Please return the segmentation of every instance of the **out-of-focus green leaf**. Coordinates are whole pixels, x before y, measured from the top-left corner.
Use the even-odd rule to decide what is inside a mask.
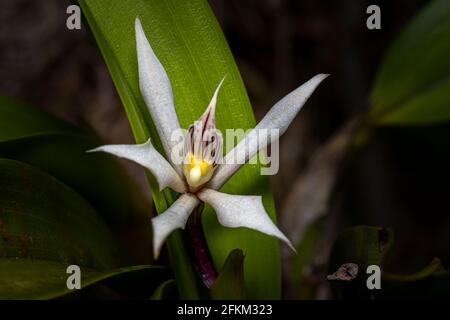
[[[444,270],[443,266],[438,258],[434,258],[429,265],[414,274],[406,275],[401,275],[384,273],[382,279],[382,290],[379,291],[376,297],[380,299],[441,299],[444,297],[448,297],[450,293],[450,272]]]
[[[364,226],[358,226],[346,230],[339,235],[333,246],[330,263],[330,267],[333,272],[337,270],[343,263],[357,263],[360,269],[364,271],[367,266],[376,264],[379,265],[392,244],[394,237],[392,230],[384,228]]]
[[[175,298],[176,284],[175,280],[171,279],[169,279],[158,286],[154,292],[151,297],[151,300],[157,300],[170,299]]]
[[[0,156],[6,158],[28,163],[48,173],[75,190],[87,200],[102,214],[104,219],[116,227],[128,223],[132,216],[146,217],[149,222],[149,214],[145,215],[145,201],[140,192],[125,174],[115,159],[106,154],[85,152],[101,144],[99,140],[88,135],[76,133],[51,133],[35,135],[0,143]]]
[[[4,159],[0,159],[0,258],[20,258],[32,260],[46,260],[89,267],[98,270],[110,269],[125,264],[124,255],[108,228],[91,206],[75,192],[54,178],[35,168],[20,162]]]
[[[286,261],[289,272],[285,275],[289,284],[289,290],[288,295],[293,298],[302,300],[307,299],[313,299],[317,283],[315,283],[309,279],[309,271],[310,271],[320,245],[321,236],[323,235],[323,221],[318,221],[307,228],[300,243],[296,248],[298,253],[291,255],[288,261]]]
[[[127,273],[127,281],[132,278],[132,271],[151,268],[156,269],[151,278],[161,281],[168,277],[167,271],[163,274],[160,267],[144,266],[130,267],[113,271],[112,268],[126,264],[128,259],[108,228],[91,206],[74,191],[51,176],[27,164],[7,159],[0,159],[0,299],[43,299],[56,297],[68,293],[66,282],[68,275],[66,269],[68,265],[75,264],[81,267],[83,280],[82,287],[113,276],[119,278],[119,274]],[[147,277],[146,284],[151,284]]]
[[[381,267],[383,259],[393,243],[394,237],[392,230],[378,227],[358,226],[346,230],[339,235],[333,246],[330,258],[329,267],[329,274],[334,274],[342,265],[355,264],[358,266],[358,273],[354,280],[348,283],[344,281],[333,280],[334,291],[345,298],[353,298],[357,297],[361,299],[368,297],[372,294],[366,285],[367,276],[366,270],[369,265],[377,265]]]
[[[430,3],[408,26],[395,42],[389,51],[375,81],[371,96],[372,109],[369,116],[374,123],[386,125],[407,125],[430,124],[450,120],[450,57],[450,2],[446,0],[435,0]]]
[[[203,113],[219,81],[226,75],[226,79],[218,99],[216,118],[219,130],[238,128],[247,129],[255,125],[253,113],[242,81],[226,41],[212,12],[205,0],[182,1],[178,0],[157,1],[131,0],[122,1],[106,0],[86,1],[80,0],[80,5],[87,21],[107,64],[128,116],[137,142],[144,142],[150,134],[154,141],[158,140],[153,124],[139,91],[134,29],[134,21],[138,16],[153,48],[167,71],[172,84],[177,112],[182,126],[186,127]],[[220,226],[212,210],[208,207],[204,216],[204,229],[216,268],[222,266],[229,252],[236,248],[242,248],[246,256],[245,272],[246,290],[249,298],[279,298],[281,289],[280,262],[278,243],[275,239],[248,229],[226,229]],[[169,241],[169,250],[181,298],[196,298],[200,296],[194,269],[190,263],[179,232],[171,234]],[[271,217],[275,219],[274,205],[267,177],[260,176],[259,165],[247,165],[229,181],[223,190],[232,193],[263,195],[263,202]],[[159,213],[163,212],[174,199],[173,195],[167,191],[163,193],[153,192],[155,204]],[[153,190],[157,190],[153,182]]]
[[[211,298],[218,300],[236,300],[245,299],[244,263],[244,256],[242,250],[236,249],[229,254],[219,275],[210,290]]]
[[[30,106],[24,103],[8,97],[0,95],[0,142],[6,141],[41,133],[60,132],[78,132],[75,128],[69,124],[62,121],[36,108]]]
[[[0,300],[11,299],[11,300],[26,299],[50,299],[62,296],[71,293],[77,292],[77,290],[70,290],[67,286],[67,278],[73,274],[67,272],[68,264],[54,261],[31,259],[4,259],[0,258]],[[153,283],[151,282],[142,283],[143,275],[147,273],[151,274],[152,278],[160,281],[169,274],[166,269],[161,267],[148,265],[141,265],[139,266],[126,267],[107,271],[98,271],[88,268],[81,267],[81,289],[84,289],[92,285],[106,280],[110,281],[116,278],[130,277],[133,274],[139,274],[141,283],[134,281],[134,285],[151,287]]]
[[[151,232],[150,219],[151,207],[142,192],[128,176],[114,158],[106,154],[89,154],[85,152],[104,143],[93,136],[82,132],[63,121],[52,116],[43,111],[12,99],[0,96],[0,157],[24,162],[38,168],[55,177],[85,198],[114,230],[117,236],[133,233],[133,237],[139,244],[130,250],[131,254],[144,262],[150,260]]]
[[[402,284],[408,282],[417,281],[425,278],[436,272],[444,271],[443,267],[440,260],[438,258],[434,258],[430,263],[430,264],[421,270],[413,274],[407,275],[388,274],[386,273],[383,274],[383,280],[390,286],[394,286]]]
[[[354,280],[349,282],[343,281],[333,281],[333,288],[336,296],[346,299],[406,299],[410,298],[417,299],[447,297],[450,293],[450,272],[444,270],[439,259],[434,258],[428,266],[413,274],[407,275],[403,275],[388,273],[383,270],[383,260],[391,247],[393,242],[393,235],[391,230],[381,228],[361,226],[349,229],[343,232],[337,239],[332,252],[330,263],[330,273],[336,271],[339,267],[346,263],[356,263],[359,268],[358,275]],[[381,290],[368,290],[366,283],[367,278],[366,269],[368,265],[379,265],[382,271],[381,278]]]

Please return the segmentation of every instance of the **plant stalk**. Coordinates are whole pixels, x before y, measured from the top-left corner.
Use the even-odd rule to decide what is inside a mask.
[[[191,247],[192,252],[195,259],[195,266],[205,286],[209,289],[213,284],[217,278],[218,274],[214,266],[210,252],[204,234],[202,223],[202,214],[204,206],[202,203],[193,212],[190,216],[186,225],[186,229],[185,235]]]

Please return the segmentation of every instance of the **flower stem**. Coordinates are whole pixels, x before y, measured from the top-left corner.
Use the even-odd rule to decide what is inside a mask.
[[[203,230],[201,217],[204,205],[197,206],[197,207],[190,216],[186,225],[185,234],[190,245],[195,259],[195,265],[204,284],[208,289],[212,286],[217,277],[217,272],[213,263]]]

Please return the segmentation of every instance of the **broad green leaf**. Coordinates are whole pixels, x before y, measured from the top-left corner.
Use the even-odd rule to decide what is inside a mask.
[[[361,226],[350,228],[341,233],[335,242],[332,249],[329,265],[329,274],[336,272],[342,265],[351,263],[358,265],[358,272],[356,278],[349,283],[337,280],[333,280],[335,292],[339,292],[344,298],[353,298],[358,297],[359,299],[368,298],[373,293],[366,287],[366,270],[369,265],[377,265],[381,267],[383,259],[389,250],[393,242],[394,237],[393,232],[389,229],[377,227]]]
[[[175,280],[171,279],[169,279],[158,286],[154,292],[151,297],[151,300],[157,300],[170,299],[175,297],[174,293],[176,289],[176,284]]]
[[[253,113],[242,81],[226,41],[212,12],[205,0],[182,1],[178,0],[157,1],[131,0],[122,1],[106,0],[79,1],[84,14],[109,69],[130,121],[137,142],[144,142],[150,134],[154,141],[158,139],[148,112],[139,91],[134,30],[134,20],[139,17],[152,46],[165,68],[171,80],[177,113],[183,127],[187,127],[203,113],[219,81],[226,75],[225,82],[219,95],[217,107],[217,124],[220,130],[236,128],[248,129],[255,125]],[[278,242],[272,238],[247,229],[232,230],[221,227],[211,209],[207,209],[204,215],[204,228],[216,268],[221,268],[230,251],[236,248],[241,248],[246,256],[245,272],[246,290],[249,298],[280,298],[280,263]],[[247,194],[262,194],[264,204],[271,217],[275,219],[274,205],[267,178],[260,176],[259,167],[255,165],[247,165],[223,187],[224,192]],[[185,250],[180,232],[172,234],[169,240],[169,249],[181,297],[186,298],[196,298],[200,296],[192,268]],[[163,212],[174,199],[173,195],[168,192],[163,193],[153,192],[155,204],[159,213]]]
[[[110,269],[125,264],[124,255],[107,227],[88,203],[75,192],[54,178],[35,168],[20,162],[4,159],[0,159],[0,258],[19,258],[33,260],[46,260],[89,267],[98,270]]]
[[[50,299],[62,296],[71,293],[77,292],[77,290],[71,290],[67,288],[67,279],[72,274],[67,273],[68,264],[54,261],[29,259],[0,259],[0,299],[19,300],[28,299]],[[128,281],[133,274],[138,274],[141,282],[133,281],[135,286],[145,286],[148,288],[155,285],[155,281],[142,283],[145,274],[150,274],[152,278],[160,280],[168,276],[167,270],[161,267],[148,265],[142,265],[138,266],[127,267],[106,271],[98,271],[88,268],[81,267],[81,290],[105,280],[111,281],[117,278],[127,277]]]
[[[240,300],[245,298],[244,264],[244,256],[242,250],[236,249],[230,253],[219,275],[210,290],[211,296],[213,299],[220,300]]]
[[[132,254],[140,259],[145,257],[146,262],[150,257],[151,230],[150,221],[151,207],[144,197],[141,191],[118,164],[117,160],[106,154],[89,154],[85,151],[104,143],[90,134],[84,133],[61,120],[53,117],[46,112],[9,98],[0,96],[0,157],[24,162],[45,171],[73,189],[87,200],[101,214],[103,218],[114,230],[117,236],[125,235],[132,232],[139,246],[133,245]]]
[[[378,74],[371,95],[372,108],[370,112],[370,117],[373,122],[384,125],[416,125],[437,123],[450,120],[450,58],[450,40],[450,2],[446,0],[436,0],[430,2],[407,27],[394,43],[392,47],[387,54]]]
[[[105,220],[115,227],[130,223],[131,218],[145,218],[149,221],[150,214],[146,213],[145,200],[140,194],[140,190],[134,186],[116,160],[106,154],[94,153],[85,152],[101,144],[99,140],[88,135],[76,133],[50,133],[48,134],[39,134],[0,143],[0,157],[7,158],[27,163],[48,173],[75,190],[95,207],[102,215]],[[150,229],[150,223],[146,224]]]
[[[78,132],[73,126],[58,119],[43,111],[16,100],[15,99],[0,95],[0,142],[11,140],[40,133],[59,132]]]

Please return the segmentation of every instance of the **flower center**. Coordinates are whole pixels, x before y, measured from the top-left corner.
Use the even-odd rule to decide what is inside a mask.
[[[185,160],[183,167],[183,172],[185,176],[187,182],[190,186],[195,188],[200,186],[206,183],[211,179],[214,169],[214,164],[191,153],[188,153]]]

